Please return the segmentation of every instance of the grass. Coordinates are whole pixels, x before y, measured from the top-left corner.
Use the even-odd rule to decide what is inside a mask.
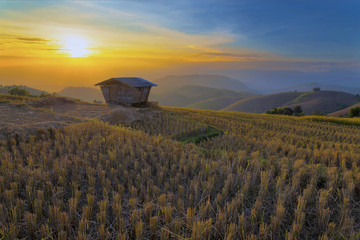
[[[290,102],[294,103],[297,103],[301,101],[308,96],[314,92],[306,92],[304,93]]]
[[[336,117],[318,116],[305,116],[300,118],[300,119],[305,120],[316,122],[322,122],[333,123],[341,125],[358,126],[360,126],[360,119],[358,118],[344,118]]]
[[[195,135],[189,136],[179,139],[180,142],[187,143],[191,143],[198,144],[203,141],[205,141],[211,138],[219,136],[224,134],[224,132],[220,130],[210,126],[211,127],[205,128],[207,129],[203,132]]]

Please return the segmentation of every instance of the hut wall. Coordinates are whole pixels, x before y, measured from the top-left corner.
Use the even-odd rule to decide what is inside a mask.
[[[108,103],[110,102],[109,90],[109,87],[107,86],[100,86],[101,88],[102,93],[107,104]]]
[[[130,87],[126,85],[120,84],[113,85],[101,86],[101,89],[105,99],[107,103],[120,103],[129,104],[147,102],[151,87]]]
[[[149,99],[148,98],[150,91],[151,87],[145,87],[141,89],[142,93],[139,101],[141,102],[145,102]]]

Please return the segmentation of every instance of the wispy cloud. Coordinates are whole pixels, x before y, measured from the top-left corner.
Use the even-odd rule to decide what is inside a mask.
[[[220,52],[203,52],[205,53],[200,53],[198,54],[205,55],[215,56],[226,57],[245,58],[259,58],[264,56],[265,55],[255,54],[256,53],[248,54],[238,54],[234,53]]]
[[[39,42],[41,43],[46,42],[50,41],[45,39],[32,37],[33,38],[25,37],[19,37],[15,38],[15,39],[26,42]]]

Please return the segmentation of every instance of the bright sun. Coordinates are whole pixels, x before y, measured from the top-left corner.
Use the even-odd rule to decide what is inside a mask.
[[[67,53],[72,57],[86,57],[93,52],[89,47],[89,42],[85,39],[81,37],[77,36],[67,36],[64,40],[64,44],[65,48],[63,51]]]

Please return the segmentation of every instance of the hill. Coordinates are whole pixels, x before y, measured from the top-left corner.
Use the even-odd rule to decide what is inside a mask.
[[[320,91],[316,92],[291,92],[279,93],[267,95],[252,97],[236,102],[223,110],[246,112],[262,113],[275,107],[288,106],[292,108],[298,105],[302,106],[303,110],[306,114],[312,114],[315,110],[325,114],[333,112],[337,110],[345,108],[354,104],[360,100],[355,96],[355,95],[343,92],[333,91]]]
[[[241,91],[256,92],[246,86],[246,85],[235,79],[220,75],[216,75],[196,74],[194,75],[172,75],[161,78],[153,81],[159,86],[151,90],[155,93],[161,93],[165,92],[188,85],[193,85],[207,87],[230,90],[235,91]]]
[[[308,117],[294,117],[167,107],[159,109],[139,108],[129,108],[109,109],[109,105],[82,103],[55,97],[41,99],[1,96],[0,108],[5,107],[7,118],[16,120],[16,124],[30,125],[35,130],[29,133],[7,134],[12,122],[3,120],[4,111],[0,111],[0,133],[6,137],[0,140],[0,211],[0,239],[231,239],[356,239],[359,234],[358,210],[360,181],[358,141],[360,134],[360,120],[312,116]],[[88,110],[104,112],[105,116],[83,119]],[[112,118],[118,116],[119,120],[140,113],[136,120],[120,124]],[[31,125],[42,119],[50,118],[49,125]],[[70,111],[76,118],[65,116]],[[43,107],[55,106],[52,111]],[[73,111],[74,106],[83,111]],[[32,117],[24,119],[24,113]]]
[[[349,116],[350,109],[356,107],[360,107],[360,103],[357,103],[353,105],[339,110],[328,114],[328,116],[337,117]]]
[[[267,110],[271,110],[272,108],[282,106],[287,103],[290,102],[303,94],[302,92],[287,92],[283,93],[279,93],[267,95],[257,96],[252,97],[241,100],[223,109],[229,111],[249,112],[256,113],[263,113],[267,111]]]
[[[241,91],[238,92],[225,89],[220,89],[201,86],[191,85],[187,85],[181,87],[169,90],[161,93],[158,92],[152,93],[151,91],[150,98],[152,100],[158,101],[160,105],[169,106],[184,107],[203,108],[207,109],[218,110],[234,102],[247,97],[254,96],[255,94],[249,92]]]
[[[302,106],[303,111],[307,114],[311,114],[315,111],[319,111],[322,113],[327,114],[350,106],[356,103],[360,100],[357,96],[348,93],[335,91],[320,91],[316,92],[307,92],[291,102],[287,104],[290,108],[298,105]]]
[[[218,71],[221,73],[227,74],[245,84],[250,88],[269,94],[279,92],[279,90],[283,91],[302,90],[309,90],[312,88],[300,89],[293,89],[292,86],[306,84],[315,82],[325,87],[328,86],[336,86],[341,87],[335,89],[325,88],[323,89],[341,91],[349,92],[343,88],[360,88],[360,71],[349,71],[340,69],[328,71],[314,71],[316,72],[308,71],[309,72],[286,70],[269,70],[247,69],[241,69],[228,72],[228,70]],[[350,91],[350,93],[358,94],[360,92],[354,92]]]
[[[242,96],[236,97],[227,97],[229,96],[216,97],[197,102],[193,104],[187,106],[187,107],[192,108],[199,109],[218,110],[220,110],[242,99],[249,97],[254,96],[253,94],[249,94],[248,92],[242,92],[243,94]]]
[[[4,86],[0,85],[0,94],[7,94],[9,90],[13,89],[11,88],[19,87],[19,88],[27,90],[30,94],[34,95],[47,94],[47,92],[45,91],[40,90],[33,88],[28,87],[23,85],[18,85]]]
[[[61,96],[70,97],[70,98],[79,99],[84,101],[93,102],[94,100],[103,102],[105,101],[102,94],[100,89],[96,88],[88,87],[68,87],[66,88],[65,88],[59,92],[57,94]]]

